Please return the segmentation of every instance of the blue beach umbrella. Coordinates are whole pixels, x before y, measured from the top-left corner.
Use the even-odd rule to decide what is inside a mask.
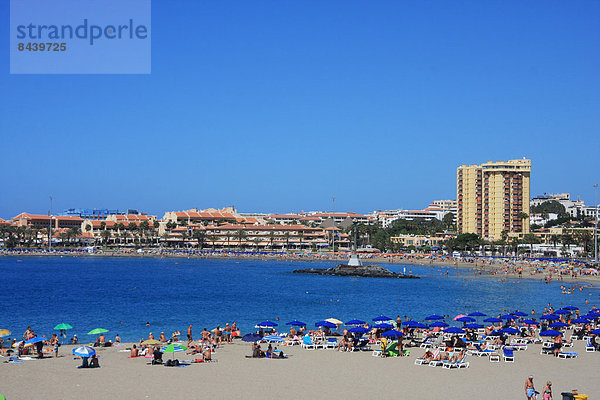
[[[79,357],[89,357],[95,354],[97,354],[96,353],[95,349],[89,346],[80,346],[76,348],[74,348],[71,353]]]
[[[540,336],[547,336],[551,337],[560,336],[563,334],[561,332],[554,330],[550,330],[552,329],[548,330],[547,330],[540,333]]]
[[[382,336],[385,337],[395,338],[404,336],[405,335],[401,332],[396,330],[392,330],[382,333]]]
[[[427,320],[443,320],[444,318],[443,316],[437,315],[433,314],[435,315],[431,315],[424,319]]]
[[[573,306],[565,306],[567,307],[563,307],[563,309],[573,311],[577,310],[580,308]]]
[[[590,323],[590,320],[587,319],[583,317],[582,317],[571,320],[573,321],[570,322],[576,324],[581,324]]]
[[[455,320],[463,323],[474,322],[476,321],[476,319],[471,317],[465,316],[464,317],[460,317]]]
[[[486,314],[479,312],[472,312],[474,313],[469,313],[468,316],[473,317],[483,317],[487,316]]]
[[[320,321],[316,323],[315,322],[315,327],[324,327],[333,328],[337,328],[337,325],[328,321],[326,321],[322,320],[324,321]]]
[[[479,329],[484,328],[484,326],[480,324],[476,323],[465,324],[464,328],[471,329]]]
[[[455,327],[451,327],[444,330],[445,333],[458,334],[462,334],[466,332],[463,329]]]
[[[348,330],[349,332],[363,334],[367,333],[370,330],[361,326],[357,326]]]
[[[32,344],[38,343],[39,342],[46,341],[47,339],[43,337],[34,337],[28,340],[23,344],[26,346]]]
[[[262,336],[256,333],[250,333],[243,336],[242,337],[242,341],[249,342],[256,342],[262,340]]]
[[[348,321],[344,324],[348,326],[359,325],[363,325],[367,322],[365,321],[360,320],[356,319],[355,319]]]
[[[403,323],[405,327],[414,328],[416,328],[425,329],[429,327],[427,325],[414,321],[410,320]]]
[[[540,319],[547,320],[559,320],[560,318],[559,316],[552,314],[548,314],[540,317]]]
[[[514,312],[510,313],[510,314],[521,317],[525,317],[529,315],[528,314],[520,311],[518,311]]]
[[[274,322],[270,321],[267,320],[257,324],[256,327],[261,328],[272,328],[278,326],[278,324]]]
[[[444,328],[449,326],[449,324],[440,321],[436,321],[429,325],[431,327],[437,327]]]
[[[388,323],[381,323],[376,325],[373,327],[380,329],[390,329],[394,328],[394,326]]]
[[[263,336],[262,340],[268,342],[284,342],[284,339],[278,336],[274,335],[268,335],[264,337]]]
[[[393,319],[383,315],[373,318],[373,321],[377,322],[382,321],[392,321]]]
[[[493,323],[497,323],[502,322],[502,319],[494,317],[492,317],[485,319],[484,322]]]
[[[595,329],[591,331],[590,332],[590,333],[596,335],[600,335],[600,329]]]
[[[501,336],[502,333],[498,330],[496,330],[492,332],[487,336]]]
[[[500,330],[501,333],[503,333],[511,335],[518,334],[519,332],[519,330],[515,328],[509,327],[510,328],[505,328]]]
[[[289,322],[285,324],[287,325],[296,326],[306,326],[306,323],[296,320],[292,321]]]
[[[563,314],[561,315],[571,314],[571,311],[564,309],[559,309],[554,312],[554,314]]]
[[[526,319],[521,321],[522,324],[533,325],[539,325],[539,322],[535,320],[531,319]]]
[[[503,319],[510,320],[518,319],[518,317],[514,315],[508,314],[504,315],[503,315],[499,318]]]
[[[559,322],[556,322],[549,324],[549,327],[554,328],[564,328],[569,326],[569,324],[563,322],[557,321]]]

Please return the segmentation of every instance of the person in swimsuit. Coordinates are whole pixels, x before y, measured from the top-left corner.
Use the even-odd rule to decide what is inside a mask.
[[[227,343],[231,343],[232,339],[231,334],[231,328],[229,325],[229,323],[226,323],[226,325],[224,329],[225,339]]]
[[[187,336],[188,342],[187,341],[188,348],[193,340],[192,335],[192,325],[191,323],[187,329]]]
[[[526,398],[529,400],[537,400],[537,397],[533,382],[533,376],[530,375],[527,379],[525,383],[525,390]]]
[[[552,393],[552,383],[551,381],[547,381],[547,383],[543,391],[543,399],[546,400],[553,400]]]

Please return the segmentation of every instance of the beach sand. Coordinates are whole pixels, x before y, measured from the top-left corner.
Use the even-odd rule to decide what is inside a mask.
[[[423,349],[413,348],[409,357],[384,359],[372,356],[371,352],[350,353],[331,350],[304,350],[300,346],[282,347],[291,356],[284,360],[248,359],[243,356],[250,354],[250,344],[238,341],[217,350],[214,357],[219,361],[176,368],[147,365],[148,358],[127,359],[128,353],[117,351],[126,347],[99,349],[101,369],[79,369],[75,367],[82,362],[71,357],[72,346],[61,346],[62,357],[27,361],[20,364],[0,363],[0,391],[8,400],[25,399],[190,399],[194,398],[287,399],[341,399],[409,399],[413,398],[432,399],[523,399],[525,378],[534,374],[536,389],[541,392],[547,380],[553,380],[554,399],[561,399],[560,392],[576,389],[597,399],[600,394],[600,381],[597,376],[600,365],[600,353],[585,353],[584,342],[576,341],[573,351],[579,352],[579,358],[563,360],[540,354],[540,345],[530,345],[527,351],[515,352],[516,363],[490,363],[486,357],[467,357],[471,368],[454,370],[414,365],[414,360],[423,353]],[[194,356],[176,353],[178,360],[190,359]],[[166,354],[163,358],[168,359],[172,355]]]

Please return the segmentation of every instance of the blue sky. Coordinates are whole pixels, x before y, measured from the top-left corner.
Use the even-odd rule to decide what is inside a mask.
[[[74,207],[135,208],[160,215],[167,210],[235,205],[240,211],[295,211],[331,208],[331,196],[336,196],[336,209],[364,212],[385,208],[423,208],[433,199],[455,198],[456,167],[462,164],[527,157],[533,161],[531,194],[569,192],[593,203],[593,184],[598,182],[600,107],[600,2],[504,1],[489,2],[315,1],[152,1],[152,75],[9,75],[8,1],[0,2],[0,48],[4,61],[0,66],[0,120],[1,156],[0,217],[9,218],[22,211],[47,213],[49,194],[55,196],[55,209]]]

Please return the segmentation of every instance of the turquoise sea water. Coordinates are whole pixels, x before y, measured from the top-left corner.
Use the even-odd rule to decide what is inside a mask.
[[[588,287],[571,295],[561,294],[560,281],[545,285],[538,280],[502,281],[501,277],[474,277],[471,271],[462,268],[457,277],[455,269],[396,264],[385,264],[391,271],[402,272],[404,268],[423,278],[419,280],[317,276],[291,273],[293,269],[334,266],[334,262],[306,262],[243,260],[219,260],[174,258],[36,257],[0,257],[0,274],[3,283],[2,299],[0,303],[0,329],[9,329],[19,336],[30,324],[38,334],[50,335],[56,323],[65,322],[75,326],[68,335],[77,334],[83,341],[91,338],[84,333],[98,327],[109,329],[108,339],[118,333],[124,341],[138,340],[152,332],[157,336],[162,330],[169,336],[175,329],[185,333],[188,324],[193,324],[195,336],[205,327],[210,329],[236,320],[243,333],[253,330],[255,324],[266,319],[275,320],[279,317],[280,329],[287,330],[286,322],[296,319],[306,322],[311,328],[316,321],[332,317],[345,321],[355,318],[371,321],[374,317],[383,314],[395,319],[399,314],[419,321],[434,313],[453,316],[478,311],[491,315],[502,313],[504,309],[541,313],[548,302],[554,306],[575,305],[586,311],[598,302],[599,289]]]

